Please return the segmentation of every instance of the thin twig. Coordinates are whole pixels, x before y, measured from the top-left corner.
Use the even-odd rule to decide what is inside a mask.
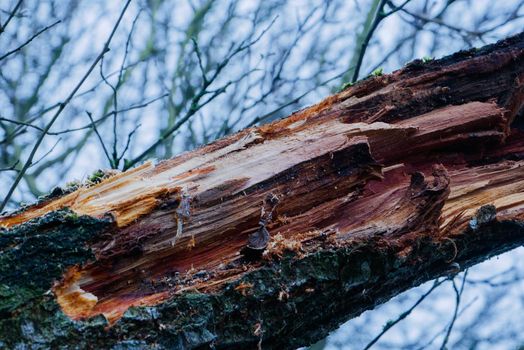
[[[426,343],[415,349],[422,350],[426,348],[434,343],[436,339],[446,332],[448,328],[448,324],[433,336],[433,338]],[[457,318],[464,314],[475,302],[479,300],[479,297],[475,297],[467,304],[460,311],[457,316]],[[416,344],[409,347],[413,348]]]
[[[203,65],[201,52],[199,48],[197,40],[193,37],[191,39],[193,43],[199,66],[204,83],[207,83],[208,81],[206,74],[206,70]]]
[[[0,35],[4,32],[7,26],[15,15],[21,5],[23,1],[24,0],[19,0],[17,4],[16,4],[14,8],[11,12],[8,18],[4,24],[0,24]]]
[[[453,316],[448,328],[442,344],[439,350],[443,350],[447,349],[446,346],[450,335],[457,318],[459,308],[462,294],[466,283],[466,279],[468,270],[465,270],[462,280],[462,283],[459,291],[454,281],[453,282],[453,288],[455,292],[456,298],[455,308],[454,311]]]
[[[58,138],[58,139],[52,147],[43,155],[38,160],[34,161],[32,165],[36,165],[50,154],[56,147],[62,139],[63,138]]]
[[[15,53],[20,51],[20,50],[26,46],[37,37],[46,31],[53,27],[59,23],[61,23],[61,19],[42,29],[36,33],[20,46],[8,52],[2,56],[0,56],[0,61]]]
[[[19,171],[16,168],[17,164],[18,166],[19,160],[17,160],[14,164],[8,167],[4,168],[0,168],[0,172],[11,171]]]
[[[378,340],[394,326],[407,317],[418,305],[438,287],[443,283],[449,279],[438,280],[438,278],[429,290],[420,297],[410,308],[399,315],[396,319],[392,321],[388,321],[384,326],[381,332],[367,344],[364,350],[370,349]]]
[[[44,129],[35,125],[25,122],[15,120],[7,118],[0,117],[0,121],[1,121],[17,125],[27,127],[33,128],[43,133]]]
[[[126,143],[120,155],[117,160],[117,163],[119,163],[122,159],[127,151],[128,151],[131,141],[132,137],[135,133],[141,126],[141,124],[138,124],[128,135]]]
[[[96,126],[96,124],[92,117],[92,114],[88,111],[86,111],[86,113],[91,122],[91,125],[93,130],[97,136],[97,137],[99,140],[105,155],[111,167],[113,168],[113,161],[109,154],[109,153],[101,136]]]

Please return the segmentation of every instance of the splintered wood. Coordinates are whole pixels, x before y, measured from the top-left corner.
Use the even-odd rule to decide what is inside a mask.
[[[134,169],[109,178],[98,184],[33,206],[24,211],[0,218],[0,226],[11,227],[66,206],[78,214],[98,217],[111,216],[116,224],[104,239],[93,244],[96,259],[84,266],[71,266],[61,281],[57,281],[53,291],[64,312],[74,320],[103,314],[113,323],[131,306],[152,305],[189,288],[212,290],[290,251],[299,259],[311,252],[375,236],[395,238],[407,235],[426,235],[434,239],[446,239],[462,234],[481,207],[494,205],[497,219],[524,220],[524,132],[521,127],[524,96],[524,49],[518,46],[503,45],[490,51],[465,54],[426,63],[417,61],[389,75],[369,78],[317,104],[271,124],[244,130],[196,150],[156,164],[148,162]],[[250,236],[261,255],[247,259]],[[266,207],[272,198],[273,207]],[[248,286],[241,290],[248,294]]]

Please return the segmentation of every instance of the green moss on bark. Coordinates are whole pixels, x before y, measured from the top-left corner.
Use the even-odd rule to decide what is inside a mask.
[[[3,230],[0,234],[0,315],[10,314],[32,299],[37,297],[49,290],[53,282],[61,277],[67,267],[84,263],[94,257],[86,243],[93,240],[109,222],[88,217],[80,217],[69,210],[61,210],[32,221],[9,230]]]
[[[26,345],[44,343],[53,337],[54,333],[45,333],[49,330],[58,331],[64,322],[68,320],[59,310],[50,291],[54,281],[59,280],[67,268],[76,265],[81,265],[94,257],[88,245],[109,225],[109,221],[80,216],[66,209],[50,213],[43,217],[7,230],[0,231],[0,343],[9,348],[13,347],[23,340]]]
[[[83,321],[73,321],[63,314],[48,290],[68,266],[84,263],[93,257],[86,244],[96,239],[110,223],[86,217],[77,217],[67,210],[54,213],[40,219],[1,233],[0,279],[2,286],[2,313],[0,319],[0,348],[63,349],[237,349],[255,348],[261,341],[264,349],[290,349],[309,344],[325,336],[342,322],[378,305],[399,293],[423,282],[445,274],[449,266],[448,259],[454,248],[442,244],[428,236],[417,236],[409,243],[415,248],[408,256],[398,257],[400,246],[386,237],[363,238],[345,247],[320,249],[300,259],[290,254],[280,260],[269,263],[244,275],[240,280],[225,285],[220,291],[212,293],[187,293],[175,296],[157,306],[130,308],[116,324],[109,328],[104,316],[99,316]],[[459,250],[455,261],[465,267],[524,243],[524,224],[509,221],[491,223],[456,237],[455,244]],[[241,292],[235,288],[240,282],[253,287]]]

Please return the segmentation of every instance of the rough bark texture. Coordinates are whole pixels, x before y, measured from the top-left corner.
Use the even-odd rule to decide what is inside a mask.
[[[416,61],[389,75],[371,77],[285,119],[262,127],[247,129],[199,149],[159,163],[148,163],[67,194],[57,190],[42,202],[0,218],[0,346],[156,349],[196,348],[291,348],[317,341],[341,323],[420,283],[464,268],[524,244],[524,134],[522,108],[524,101],[524,33],[487,47],[462,52],[431,62]]]

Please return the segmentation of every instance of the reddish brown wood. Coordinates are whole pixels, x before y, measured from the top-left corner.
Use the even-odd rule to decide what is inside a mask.
[[[395,246],[397,256],[412,256],[414,240],[428,239],[434,244],[452,242],[472,228],[469,220],[483,220],[476,213],[481,208],[487,210],[489,221],[524,220],[524,131],[520,128],[524,98],[524,36],[520,35],[484,49],[465,52],[427,63],[416,61],[391,74],[369,78],[313,106],[297,112],[285,119],[263,126],[244,130],[196,150],[156,164],[149,162],[90,187],[85,187],[65,196],[38,204],[22,212],[0,218],[0,226],[11,227],[67,206],[79,214],[102,218],[110,214],[117,226],[93,246],[97,258],[84,266],[71,266],[53,290],[63,311],[73,319],[83,319],[102,314],[115,323],[130,306],[155,305],[193,288],[209,294],[280,257],[286,252],[294,252],[297,260],[320,250],[338,249],[376,238]],[[446,262],[451,263],[459,252],[451,250]],[[194,273],[204,270],[208,277],[204,280]],[[265,242],[265,229],[271,238]]]

